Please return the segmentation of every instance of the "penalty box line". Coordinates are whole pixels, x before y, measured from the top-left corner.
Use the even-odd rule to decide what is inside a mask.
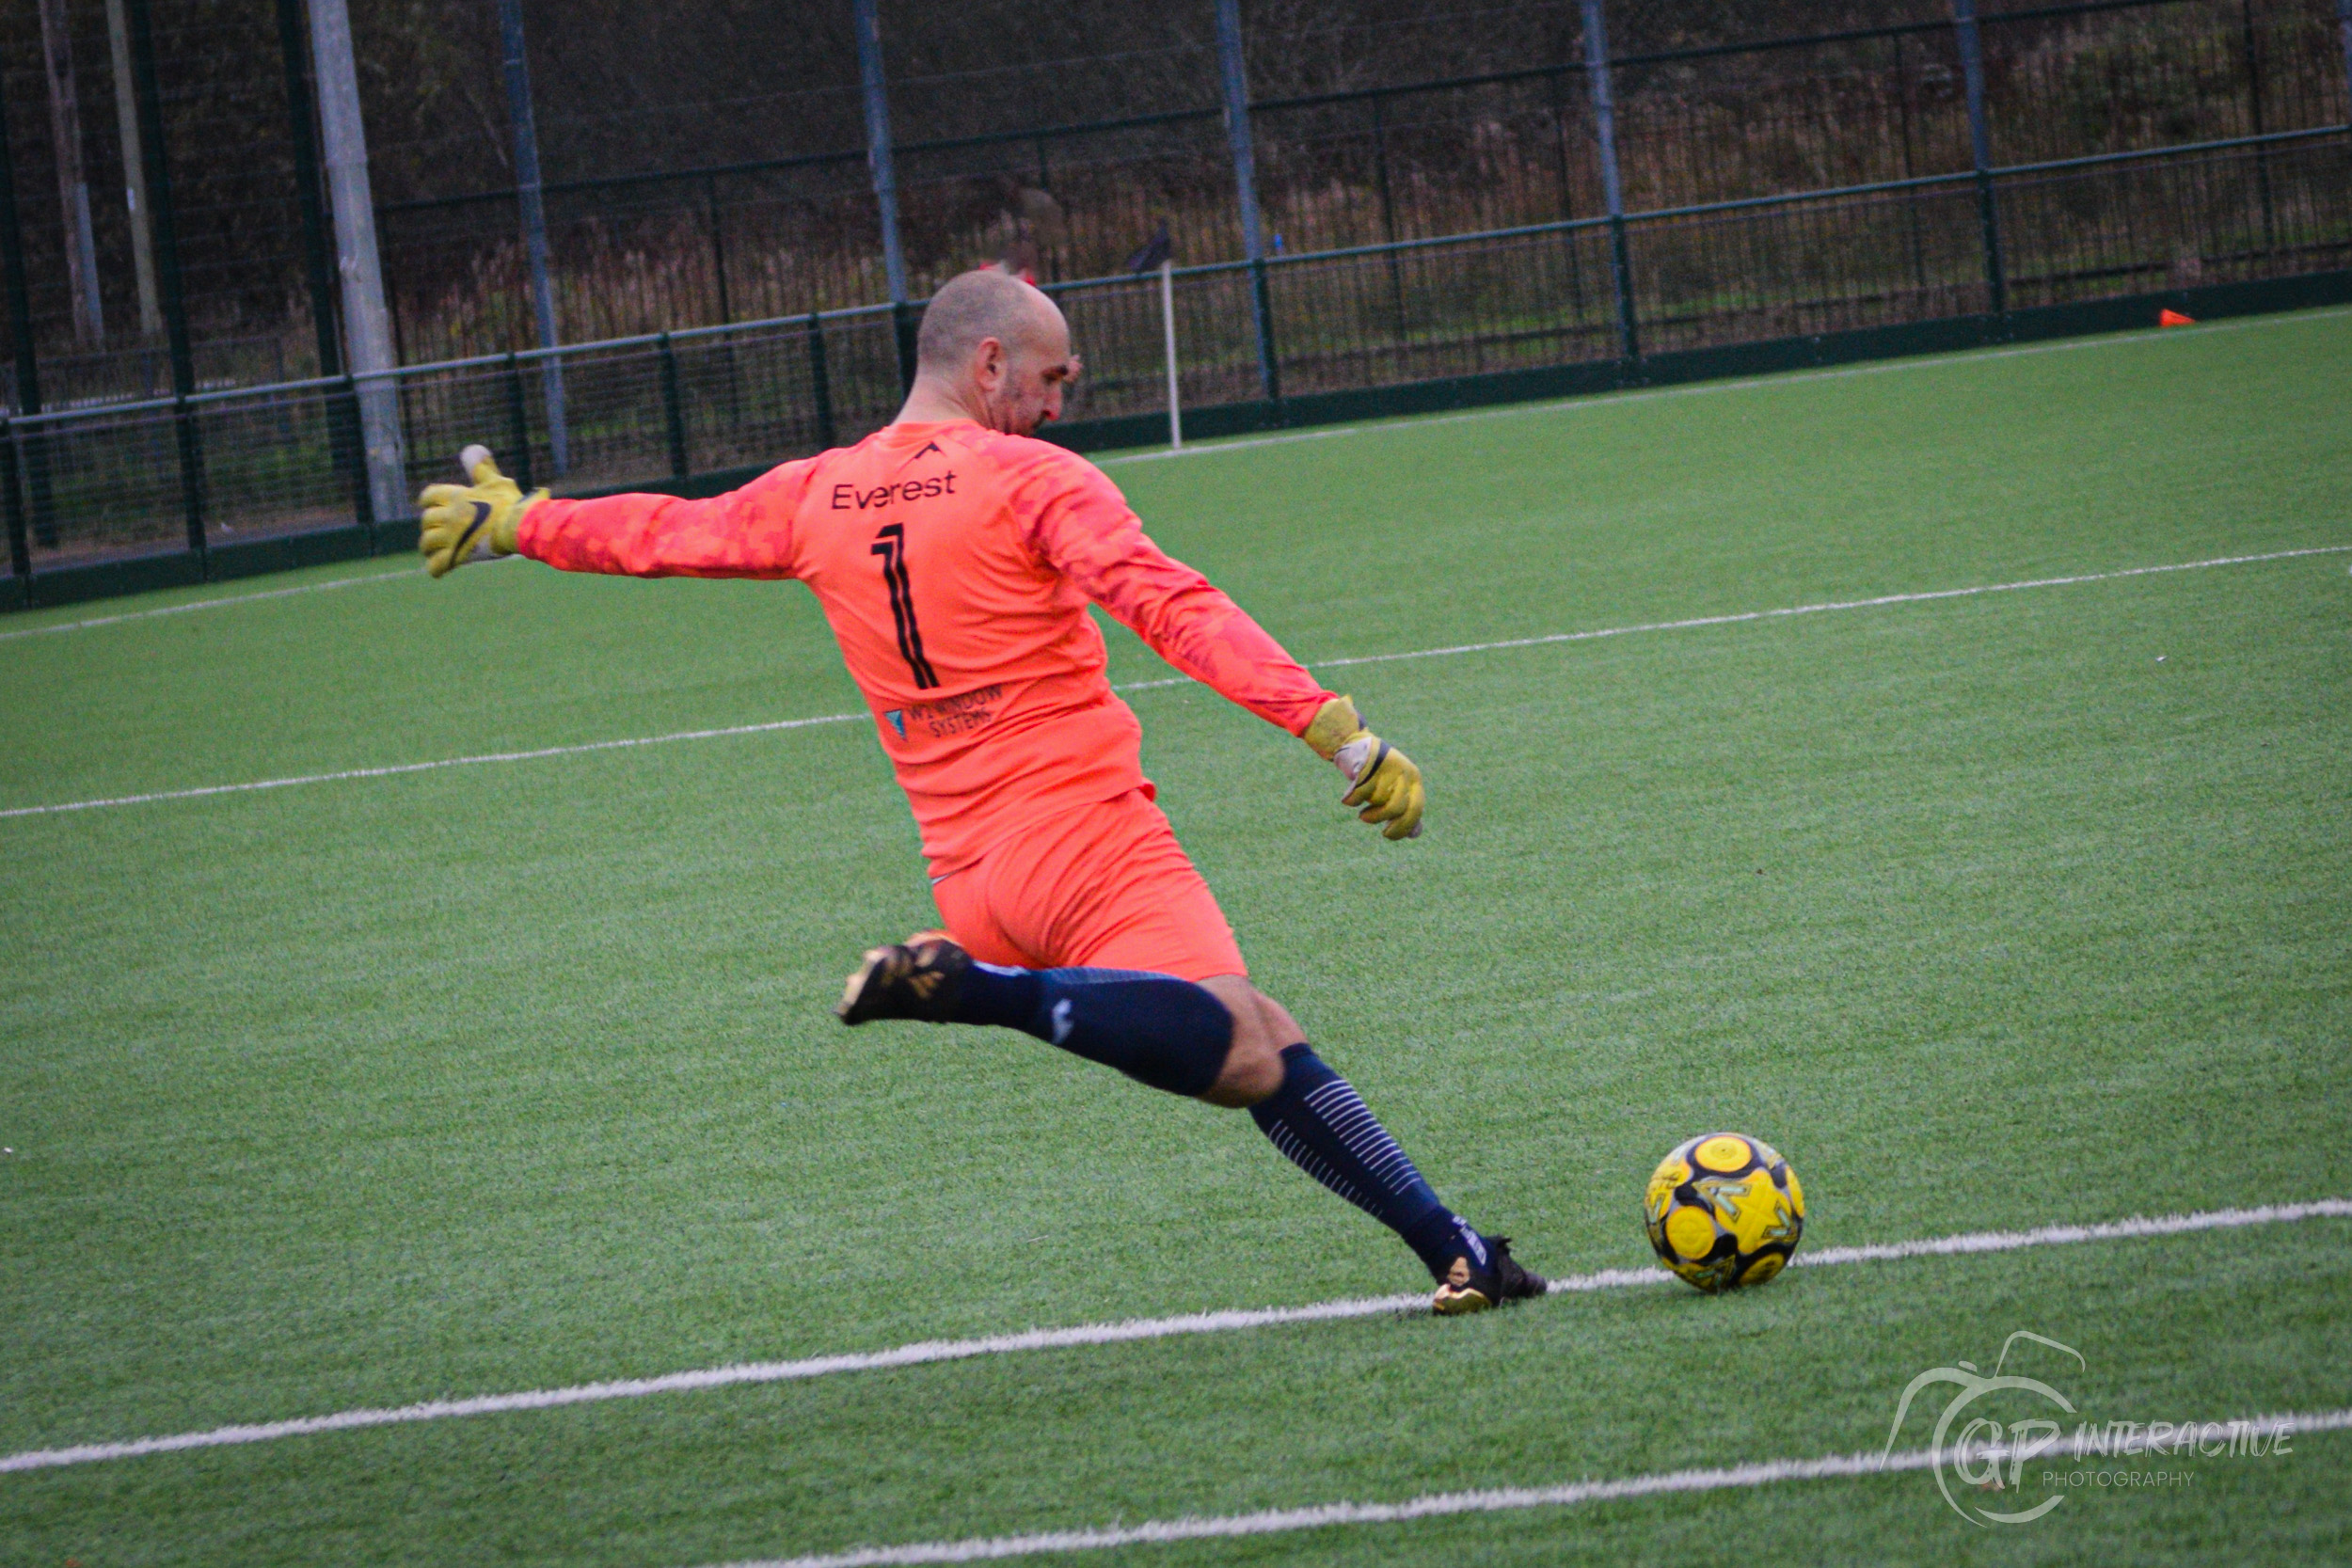
[[[129,622],[257,602],[262,602],[362,585],[421,578],[427,575],[418,566],[375,571],[343,578],[249,593],[224,595],[29,627],[0,630],[0,642],[57,633],[90,629]]]
[[[902,1345],[882,1351],[720,1367],[650,1377],[341,1412],[324,1416],[234,1425],[168,1435],[31,1450],[0,1456],[0,1472],[54,1468],[185,1450],[261,1443],[310,1434],[584,1404],[1057,1349],[1165,1339],[1272,1326],[1424,1314],[1430,1309],[1425,1293],[1328,1301],[1297,1307],[1227,1310]],[[2331,1199],[2010,1231],[1990,1231],[1799,1253],[1791,1267],[1817,1268],[1931,1257],[1958,1257],[2106,1241],[2144,1239],[2352,1215],[2352,1199]],[[1669,1283],[1673,1277],[1661,1269],[1608,1269],[1551,1281],[1551,1294],[1571,1294]]]
[[[1932,1449],[1897,1452],[1839,1454],[1645,1474],[1614,1480],[1424,1495],[1395,1503],[1342,1502],[1227,1515],[1192,1515],[1132,1525],[861,1548],[781,1559],[734,1561],[723,1568],[897,1568],[900,1565],[961,1563],[1200,1540],[1228,1539],[1353,1526],[1397,1524],[1423,1519],[1592,1504],[1637,1497],[1754,1488],[1797,1481],[1852,1479],[1931,1469],[1939,1458]],[[2352,1428],[2352,1408],[2314,1412],[2270,1414],[2197,1425],[2266,1437],[2338,1432]],[[2119,1435],[2117,1457],[2144,1457],[2154,1449],[2148,1435]],[[2011,1449],[1995,1446],[1973,1450],[1979,1460],[2014,1459]],[[2074,1467],[2073,1460],[2053,1454],[2050,1462]]]
[[[1634,635],[1772,621],[1812,615],[2069,586],[2348,552],[2352,544],[2292,549],[1943,590],[1917,592],[1383,654],[1361,655],[1312,660],[1311,669],[1328,669],[1561,644]],[[752,735],[866,721],[870,716],[860,711],[402,764],[0,809],[0,819],[39,816],[158,802],[267,791],[335,782],[399,776],[472,766],[541,760],[688,741]],[[1187,676],[1120,683],[1114,690],[1136,691],[1195,684]]]
[[[530,761],[687,741],[766,733],[866,720],[866,714],[837,714],[517,751],[333,771],[312,774],[0,810],[0,818],[58,814],[163,801],[264,791],[341,781],[389,777],[472,766]]]

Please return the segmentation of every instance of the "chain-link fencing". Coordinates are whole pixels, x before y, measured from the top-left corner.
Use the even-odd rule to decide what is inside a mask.
[[[379,214],[403,357],[396,397],[410,487],[449,476],[449,452],[485,439],[522,479],[576,494],[639,484],[704,489],[877,429],[902,397],[922,293],[966,265],[1002,256],[1032,266],[1067,312],[1087,365],[1065,419],[1096,440],[1153,440],[1166,429],[1168,374],[1159,275],[1125,272],[1130,255],[1165,226],[1179,400],[1203,429],[1284,422],[1323,398],[1502,375],[1602,371],[1621,383],[1671,372],[1670,357],[1937,323],[2001,323],[2052,307],[2352,271],[2352,133],[2335,0],[2098,0],[2094,3],[1597,58],[1581,26],[1556,26],[1559,58],[1480,74],[1262,98],[1249,106],[1264,252],[1246,255],[1232,138],[1220,112],[1205,106],[908,143],[895,149],[912,295],[887,299],[865,153],[851,150],[547,187],[564,328],[593,341],[538,349],[518,248],[511,240],[513,192],[386,202]],[[355,383],[301,376],[300,333],[278,335],[268,384],[158,398],[154,372],[10,418],[0,481],[20,581],[115,559],[172,555],[199,573],[256,541],[335,534],[349,550],[398,540],[406,519],[372,515]],[[1170,45],[1149,62],[1165,85],[1215,70],[1204,47]],[[1612,122],[1618,204],[1611,209],[1603,109]],[[18,161],[19,206],[46,172]]]

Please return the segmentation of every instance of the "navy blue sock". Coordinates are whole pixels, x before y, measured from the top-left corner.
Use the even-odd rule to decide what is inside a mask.
[[[1395,1230],[1422,1260],[1434,1278],[1443,1282],[1454,1260],[1467,1252],[1480,1267],[1486,1263],[1486,1246],[1477,1232],[1447,1209],[1350,1085],[1301,1041],[1281,1052],[1286,1073],[1281,1086],[1273,1096],[1250,1108],[1254,1119],[1279,1149],[1318,1181]]]
[[[1216,1083],[1231,1050],[1233,1023],[1227,1007],[1201,986],[1166,974],[1077,967],[1034,971],[975,962],[962,977],[954,1010],[959,1022],[1013,1027],[1167,1092],[1197,1098]]]

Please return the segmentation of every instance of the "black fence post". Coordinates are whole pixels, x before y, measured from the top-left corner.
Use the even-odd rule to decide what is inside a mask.
[[[509,442],[513,452],[514,473],[520,487],[527,492],[534,488],[525,389],[517,353],[511,351],[506,356],[504,383],[506,395]]]
[[[0,92],[0,273],[5,273],[16,374],[14,413],[19,416],[38,415],[42,409],[36,342],[29,307],[29,294],[10,155],[6,134],[6,99]],[[32,528],[34,536],[45,549],[56,547],[57,540],[45,439],[36,432],[25,436],[24,457],[32,494]],[[12,483],[10,504],[22,506]],[[15,449],[11,443],[10,459],[14,462]]]
[[[826,344],[821,315],[812,309],[806,320],[805,335],[812,400],[815,405],[819,449],[829,450],[836,446],[836,430],[831,391]]]
[[[1398,240],[1385,129],[1385,117],[1382,96],[1376,93],[1369,98],[1374,135],[1376,175],[1382,211],[1384,238],[1392,247]],[[1397,253],[1391,248],[1387,257],[1399,342],[1407,335],[1407,321],[1401,277],[1401,265]]]
[[[357,384],[348,373],[343,373],[337,388],[326,394],[335,464],[351,496],[355,515],[369,533],[371,555],[380,549],[379,527],[362,439]]]
[[[306,69],[309,49],[301,0],[276,0],[296,191],[303,230],[307,277],[313,318],[319,378],[330,378],[342,374],[339,300],[332,246],[326,237],[320,167]]]
[[[916,316],[914,307],[901,299],[892,304],[892,319],[899,376],[902,393],[911,393],[915,376],[917,361],[917,330]]]
[[[1254,147],[1238,0],[1216,0],[1216,18],[1224,115],[1234,172],[1245,254],[1253,270],[1254,327],[1264,398],[1279,402],[1279,369],[1274,350],[1268,292],[1264,284],[1263,224],[1255,185]]]
[[[669,332],[663,331],[658,341],[661,389],[672,476],[683,480],[690,471],[687,436],[675,348]]]
[[[345,374],[337,388],[326,395],[326,405],[332,466],[349,489],[355,520],[370,533],[370,554],[376,553],[378,518],[368,476],[356,384]]]
[[[1574,219],[1574,188],[1568,149],[1568,116],[1564,88],[1564,77],[1566,68],[1551,70],[1546,77],[1549,106],[1553,120],[1554,155],[1560,192],[1559,219],[1564,222]],[[1580,257],[1581,234],[1573,229],[1562,232],[1567,268],[1572,312],[1581,325],[1584,309],[1584,295]]]
[[[196,391],[191,345],[176,233],[175,211],[168,171],[149,0],[123,0],[133,64],[134,94],[140,130],[152,244],[155,250],[175,397],[183,399]]]
[[[1902,157],[1901,175],[1906,181],[1916,177],[1908,74],[1904,68],[1903,35],[1897,33],[1888,37],[1896,75],[1897,103]],[[1915,289],[1924,294],[1926,288],[1923,236],[1916,192],[1905,194]]]
[[[2352,0],[2338,0],[2339,31],[2345,70],[2345,83],[2347,94],[2352,94]]]
[[[513,139],[518,211],[524,239],[531,297],[541,347],[552,351],[561,345],[544,207],[544,193],[520,0],[498,0],[504,73]],[[540,363],[551,468],[559,479],[571,468],[569,429],[561,356],[552,354]]]
[[[1992,158],[1984,99],[1984,82],[1980,38],[1973,0],[1952,0],[1956,40],[1963,70],[1973,166],[1978,189],[1989,301],[1992,314],[2006,315],[2008,307],[2005,268],[1999,228],[1997,198],[1991,171]]]
[[[1640,348],[1628,234],[1614,135],[1613,94],[1604,26],[1601,0],[1582,0],[1585,52],[1595,116],[1599,165],[1610,228],[1621,357],[1629,362],[1639,359]]]
[[[31,565],[26,519],[21,488],[13,417],[0,417],[0,505],[4,505],[11,569],[19,605],[29,606],[31,602]]]
[[[708,219],[714,265],[719,322],[724,324],[733,321],[723,213],[718,200],[715,175],[705,179],[706,206]]]
[[[867,139],[867,161],[876,200],[887,286],[893,305],[903,305],[908,290],[900,231],[886,82],[876,0],[852,0],[852,23],[860,65],[862,99]]]
[[[341,300],[332,244],[328,238],[313,109],[306,69],[310,50],[302,0],[278,0],[277,7],[295,182],[304,236],[306,269],[320,379],[342,377],[345,370],[341,335]],[[356,396],[346,380],[344,388],[327,393],[324,399],[330,464],[334,472],[346,478],[357,472],[360,482],[351,491],[355,519],[368,531],[371,555],[379,546],[373,497],[367,485]]]
[[[2344,65],[2344,76],[2348,107],[2352,107],[2352,0],[2337,0],[2339,32]],[[2346,117],[2352,120],[2352,114]]]
[[[739,433],[744,418],[740,367],[732,331],[720,334],[717,339],[717,347],[723,368],[723,411],[721,417],[727,429]]]
[[[2258,136],[2266,134],[2256,31],[2251,15],[2251,0],[2241,0],[2241,33],[2251,134]],[[2256,148],[2257,181],[2263,214],[2265,253],[2276,248],[2275,213],[2267,147]]]
[[[1279,404],[1281,397],[1279,354],[1268,278],[1268,263],[1261,256],[1250,262],[1254,309],[1262,357],[1262,380],[1266,399]]]
[[[176,395],[173,401],[185,534],[189,550],[202,559],[206,554],[205,483],[201,433],[187,396]]]

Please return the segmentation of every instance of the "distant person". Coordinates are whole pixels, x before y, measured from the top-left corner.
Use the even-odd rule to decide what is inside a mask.
[[[1127,271],[1132,274],[1141,274],[1155,271],[1172,260],[1172,243],[1168,221],[1162,218],[1152,235],[1140,249],[1128,259]]]
[[[1056,416],[1079,366],[1060,310],[1033,287],[992,269],[963,274],[938,291],[920,323],[916,379],[897,421],[851,447],[785,464],[734,493],[698,501],[645,494],[571,501],[522,496],[479,446],[464,454],[473,483],[425,490],[421,547],[436,577],[467,561],[517,552],[570,571],[799,579],[816,593],[917,820],[944,928],[868,950],[836,1009],[847,1024],[892,1018],[1013,1027],[1168,1092],[1248,1109],[1277,1148],[1318,1180],[1395,1229],[1436,1278],[1435,1310],[1461,1314],[1543,1292],[1546,1284],[1444,1205],[1344,1079],[1320,1060],[1287,1010],[1251,986],[1231,927],[1174,835],[1139,765],[1140,724],[1106,682],[1106,647],[1085,605],[1097,602],[1177,668],[1302,740],[1349,779],[1344,801],[1394,841],[1417,835],[1424,808],[1421,772],[1201,575],[1164,555],[1100,468],[1031,435]]]
[[[1036,285],[1040,253],[1037,245],[1025,232],[1017,231],[1007,243],[994,270],[1030,286]]]

